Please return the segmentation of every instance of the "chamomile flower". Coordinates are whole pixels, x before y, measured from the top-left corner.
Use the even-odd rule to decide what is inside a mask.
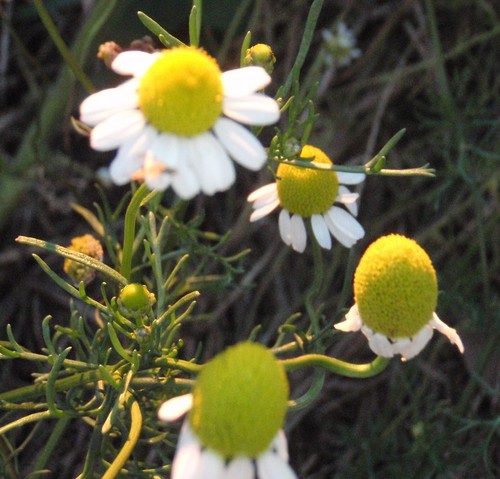
[[[243,342],[226,350],[206,364],[199,375],[192,393],[174,398],[162,404],[159,411],[159,419],[166,421],[172,421],[189,412],[182,426],[176,453],[172,465],[172,479],[274,479],[297,479],[288,462],[287,441],[281,428],[286,414],[289,388],[284,369],[268,349],[255,343]]]
[[[275,100],[257,92],[270,83],[270,77],[263,68],[254,66],[221,72],[215,60],[203,51],[192,47],[179,47],[157,52],[127,51],[119,54],[112,63],[112,69],[119,74],[133,77],[117,87],[98,92],[85,99],[80,107],[80,120],[93,128],[90,135],[90,146],[99,151],[118,150],[110,166],[110,177],[115,184],[124,184],[135,179],[145,181],[150,189],[163,190],[171,186],[181,198],[189,199],[201,191],[209,195],[228,189],[235,181],[235,168],[230,158],[250,170],[259,170],[266,161],[267,153],[255,136],[239,123],[250,125],[270,125],[279,119],[279,107]]]
[[[346,316],[346,320],[334,326],[341,331],[356,331],[361,330],[368,340],[370,348],[378,355],[389,358],[397,354],[401,355],[403,360],[411,359],[421,352],[431,338],[435,329],[442,333],[463,353],[463,344],[455,329],[451,328],[441,321],[435,312],[437,302],[438,288],[435,270],[427,253],[413,240],[400,235],[392,234],[380,238],[371,244],[363,255],[355,272],[354,281],[355,303]]]
[[[344,246],[350,248],[365,235],[364,229],[354,217],[358,211],[357,201],[359,194],[350,192],[344,184],[351,185],[358,184],[364,180],[365,175],[360,173],[349,173],[306,168],[281,163],[277,169],[275,182],[262,186],[249,195],[248,199],[254,210],[250,217],[251,222],[257,221],[270,213],[279,206],[282,208],[279,217],[279,229],[282,240],[298,252],[304,252],[307,243],[306,220],[310,222],[314,236],[321,247],[328,249],[332,247],[331,234]],[[322,150],[306,144],[301,150],[301,157],[314,158],[312,163],[331,165],[331,161]],[[336,202],[343,204],[347,210],[333,204]]]

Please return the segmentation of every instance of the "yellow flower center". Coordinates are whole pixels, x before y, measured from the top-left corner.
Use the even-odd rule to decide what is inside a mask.
[[[270,351],[261,345],[249,342],[243,342],[226,350],[205,365],[197,379],[193,394],[193,407],[189,416],[191,427],[203,445],[214,450],[226,458],[232,458],[238,456],[256,457],[267,449],[277,433],[282,426],[287,408],[288,382],[283,368]]]
[[[222,112],[223,90],[221,72],[215,60],[203,51],[188,47],[180,47],[164,51],[161,57],[151,65],[141,80],[138,92],[139,96],[139,106],[148,121],[160,131],[185,136],[193,136],[209,130]]]
[[[323,214],[333,205],[338,193],[338,177],[335,171],[327,171],[290,165],[282,162],[277,169],[277,190],[281,206],[290,212],[307,218],[313,214]],[[332,165],[332,163],[325,153],[319,149],[309,145],[305,145],[302,149],[301,153],[301,157],[306,158],[314,158],[313,163]]]
[[[411,337],[429,322],[436,307],[438,290],[435,270],[428,255],[415,241],[400,235],[391,234],[380,238],[370,245],[361,259],[355,273],[354,282],[354,292],[360,315],[364,323],[374,331],[393,339]]]

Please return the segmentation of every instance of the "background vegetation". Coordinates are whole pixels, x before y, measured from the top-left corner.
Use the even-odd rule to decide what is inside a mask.
[[[439,317],[458,329],[466,347],[464,356],[437,336],[422,354],[406,364],[395,360],[385,372],[369,381],[329,377],[320,396],[310,408],[291,414],[287,422],[291,463],[302,479],[409,478],[482,479],[500,477],[500,228],[499,221],[500,165],[500,4],[494,0],[325,0],[301,80],[304,89],[319,81],[316,109],[320,115],[310,138],[340,164],[364,164],[401,127],[408,131],[388,157],[391,168],[410,168],[429,163],[437,170],[436,178],[368,178],[362,190],[359,218],[368,235],[351,253],[357,257],[376,237],[395,231],[415,238],[431,255],[440,279]],[[31,257],[30,250],[13,242],[18,235],[33,236],[67,246],[73,236],[89,232],[87,223],[69,206],[74,202],[92,210],[94,202],[102,201],[95,186],[97,169],[108,164],[112,154],[96,154],[69,124],[86,92],[64,65],[30,1],[0,1],[2,24],[0,47],[0,336],[9,322],[19,342],[34,351],[42,349],[41,320],[50,313],[56,323],[64,324],[69,316],[67,295],[52,284]],[[194,199],[188,213],[202,221],[203,229],[221,234],[232,230],[222,252],[228,256],[249,247],[251,251],[232,281],[220,281],[197,303],[198,320],[183,328],[185,357],[191,357],[202,343],[203,359],[248,336],[259,323],[267,333],[259,340],[272,344],[276,327],[294,312],[304,312],[304,295],[312,277],[312,255],[294,253],[280,242],[275,216],[250,225],[246,195],[268,180],[268,172],[254,173],[239,170],[237,185],[228,193]],[[141,9],[178,37],[187,40],[188,0],[120,0],[104,18],[102,1],[46,0],[46,4],[65,41],[74,45],[75,56],[99,89],[119,81],[95,56],[99,44],[111,39],[124,47],[148,34],[135,15]],[[310,2],[299,0],[205,0],[202,44],[227,69],[238,65],[240,44],[246,31],[251,29],[253,42],[270,43],[277,58],[273,79],[274,89],[284,82],[295,60]],[[349,66],[333,72],[323,60],[322,31],[342,19],[354,31],[363,54]],[[68,441],[54,453],[52,477],[74,477],[80,472],[91,429],[73,424],[66,430]],[[349,252],[339,246],[325,255],[327,284],[319,298],[325,313],[350,306],[352,299],[339,298]],[[44,444],[50,432],[50,422],[31,430],[28,426],[17,433],[20,478],[33,468],[38,444]],[[371,358],[363,336],[343,335],[330,352],[343,359],[364,361]],[[31,383],[31,364],[2,362],[0,376],[1,391]],[[292,396],[299,396],[310,384],[312,372],[292,373]],[[115,207],[128,189],[101,185],[110,204]],[[45,260],[57,271],[62,271],[62,259],[44,254]]]

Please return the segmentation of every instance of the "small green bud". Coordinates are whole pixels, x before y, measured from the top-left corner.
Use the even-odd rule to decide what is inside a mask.
[[[86,235],[75,237],[71,240],[71,244],[67,247],[68,249],[76,252],[85,254],[102,262],[103,256],[103,249],[101,243],[90,234],[86,234]],[[95,270],[90,267],[71,259],[65,258],[63,268],[66,274],[78,285],[82,280],[85,284],[89,284],[95,277]]]
[[[246,50],[246,55],[243,62],[244,66],[259,66],[265,69],[268,74],[272,73],[276,59],[270,46],[265,44],[257,44]]]
[[[136,312],[145,312],[157,301],[153,292],[152,294],[144,284],[133,283],[126,286],[121,290],[118,301],[124,308],[133,313]]]

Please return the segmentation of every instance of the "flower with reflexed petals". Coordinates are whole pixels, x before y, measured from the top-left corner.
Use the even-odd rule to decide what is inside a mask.
[[[184,421],[172,467],[172,479],[274,479],[297,479],[289,465],[286,438],[281,428],[286,414],[289,388],[284,369],[268,349],[255,343],[243,342],[226,350],[204,366],[198,377],[192,394],[176,397],[163,403],[159,411],[159,419],[166,421],[173,421],[189,411],[189,415]]]
[[[370,245],[361,259],[355,273],[354,280],[355,303],[346,316],[346,320],[334,326],[341,331],[356,331],[361,330],[368,339],[370,348],[378,355],[389,358],[397,354],[401,355],[403,360],[411,359],[421,352],[431,338],[435,329],[442,333],[463,353],[463,344],[455,329],[451,328],[441,321],[435,312],[437,302],[438,288],[435,270],[427,253],[413,240],[400,235],[392,234],[380,238]]]
[[[192,47],[179,47],[153,53],[130,51],[120,53],[112,63],[112,69],[120,74],[133,77],[118,87],[98,92],[85,99],[80,107],[80,120],[93,127],[90,136],[90,145],[100,151],[119,149],[110,166],[110,175],[113,182],[120,185],[135,179],[144,180],[150,189],[163,190],[171,186],[182,199],[189,199],[201,191],[209,195],[228,189],[235,181],[235,169],[230,157],[243,166],[252,170],[260,170],[267,158],[266,151],[252,133],[238,123],[253,125],[270,125],[279,119],[279,106],[272,98],[257,92],[270,83],[270,77],[262,67],[246,67],[222,73],[215,60],[203,51]]]
[[[279,229],[282,240],[296,251],[304,252],[307,241],[307,235],[304,220],[309,217],[314,236],[321,247],[328,249],[332,247],[331,234],[344,246],[350,248],[365,235],[364,229],[354,217],[358,211],[357,201],[359,194],[350,192],[344,184],[353,185],[363,182],[365,175],[360,173],[349,173],[307,168],[281,163],[276,171],[277,181],[263,186],[249,195],[248,199],[254,210],[250,217],[251,222],[259,220],[270,213],[280,205],[282,209],[279,216]],[[313,158],[312,163],[331,165],[331,160],[320,149],[307,145],[302,148],[301,158]],[[342,203],[348,211],[332,204],[335,202]]]

